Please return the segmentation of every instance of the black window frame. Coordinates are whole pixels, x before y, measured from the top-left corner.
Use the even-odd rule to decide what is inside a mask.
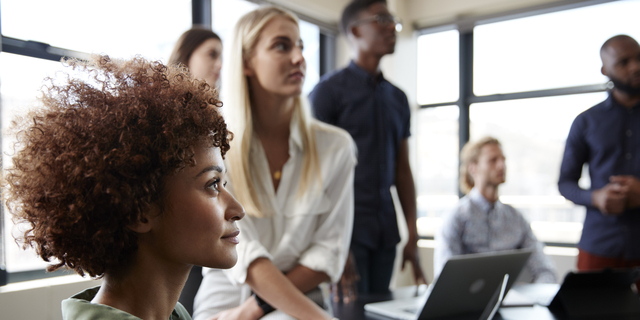
[[[610,2],[619,0],[597,0],[593,1],[573,1],[569,4],[550,4],[493,15],[484,16],[461,20],[454,24],[432,26],[427,28],[416,28],[419,36],[434,33],[455,29],[459,31],[459,100],[420,105],[419,109],[456,105],[459,107],[459,150],[470,140],[470,120],[469,113],[471,104],[476,103],[547,97],[580,94],[598,92],[604,92],[608,90],[606,83],[540,90],[518,92],[505,94],[497,94],[478,96],[473,92],[474,34],[474,27],[481,25],[555,12],[568,10]],[[464,195],[460,193],[460,198]]]
[[[2,33],[1,24],[1,11],[0,14],[0,52],[4,52],[29,57],[59,62],[62,58],[71,58],[86,59],[90,57],[88,53],[53,46],[42,42],[5,37]],[[11,283],[75,274],[73,271],[60,269],[54,272],[46,272],[42,269],[19,272],[7,272],[6,267],[4,228],[5,209],[4,205],[0,205],[0,286]],[[336,68],[336,40],[338,32],[338,27],[296,12],[300,19],[317,25],[320,30],[320,76]],[[212,26],[212,0],[192,0],[191,5],[192,25],[199,25]],[[244,0],[264,5],[268,1],[252,0]],[[2,99],[0,99],[0,110],[2,107]],[[3,138],[0,134],[0,146]]]
[[[446,106],[457,105],[459,109],[459,151],[470,139],[470,106],[475,103],[490,102],[559,96],[601,92],[606,92],[609,88],[606,83],[519,92],[478,96],[473,92],[474,64],[474,30],[475,26],[545,14],[618,1],[620,0],[602,0],[580,1],[573,0],[559,4],[555,3],[547,4],[495,14],[458,20],[457,22],[431,26],[424,28],[414,24],[414,28],[417,32],[418,36],[442,32],[450,30],[459,30],[459,100],[419,105],[419,109],[433,108]],[[549,246],[576,248],[577,244],[553,242],[544,242]],[[461,198],[465,195],[459,190],[459,197]],[[433,237],[421,237],[421,239],[433,239]]]

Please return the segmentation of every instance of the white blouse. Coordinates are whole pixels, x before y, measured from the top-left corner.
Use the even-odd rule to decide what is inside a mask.
[[[254,218],[248,213],[238,224],[240,229],[237,264],[232,269],[222,270],[203,268],[204,279],[195,301],[195,317],[204,312],[209,315],[237,306],[248,297],[249,292],[245,282],[249,265],[258,258],[269,258],[277,268],[285,273],[299,264],[316,271],[326,273],[334,283],[340,279],[348,253],[353,225],[354,195],[353,187],[354,171],[357,160],[355,143],[347,132],[336,127],[312,120],[319,160],[321,183],[316,180],[311,181],[308,188],[302,194],[298,191],[303,162],[302,140],[297,125],[292,121],[289,143],[289,158],[283,167],[281,179],[278,189],[274,191],[266,156],[259,139],[255,138],[251,147],[252,161],[257,173],[252,182],[260,185],[258,197],[268,218]],[[234,192],[230,182],[231,192]]]

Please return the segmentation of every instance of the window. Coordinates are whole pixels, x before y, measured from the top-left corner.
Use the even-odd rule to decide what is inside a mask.
[[[459,111],[456,105],[417,110],[412,116],[412,139],[415,139],[413,159],[415,159],[413,167],[417,193],[417,201],[418,231],[421,236],[432,236],[439,225],[442,217],[453,209],[458,201],[457,179],[458,175],[458,131]]]
[[[23,44],[28,40],[46,44],[38,47],[44,52],[48,45],[81,53],[101,53],[116,57],[128,58],[138,54],[150,59],[156,59],[166,62],[178,37],[192,26],[192,9],[201,9],[189,0],[134,1],[116,0],[107,3],[76,0],[53,1],[41,0],[31,1],[1,0],[0,5],[2,36],[16,39]],[[3,46],[4,52],[0,53],[0,96],[2,108],[2,128],[6,129],[15,115],[37,106],[37,97],[45,76],[55,76],[57,71],[71,72],[59,62],[41,59],[25,55],[6,53],[7,47]],[[31,269],[37,278],[45,275],[41,270],[47,265],[31,250],[23,250],[16,245],[13,235],[18,235],[26,226],[14,226],[9,214],[1,214],[0,219],[0,272],[6,270],[10,273],[21,273],[14,277],[10,274],[9,282],[29,278]],[[256,3],[239,0],[212,0],[212,12],[213,30],[217,31],[225,44],[231,41],[231,33],[236,21],[245,13],[257,7]],[[307,77],[303,91],[304,96],[313,88],[319,79],[320,37],[319,27],[314,24],[300,20],[300,30],[305,46],[304,55],[307,61]],[[5,155],[11,152],[12,141],[3,136],[2,145],[4,166],[11,164],[10,157]]]
[[[627,34],[640,40],[640,30],[637,23],[637,14],[640,10],[640,1],[616,1],[599,5],[477,26],[474,30],[474,91],[476,95],[484,95],[528,91],[602,83],[608,80],[599,72],[601,65],[599,50],[604,41],[617,34]]]
[[[26,1],[8,0],[0,2],[1,24],[2,36],[16,39],[20,42],[33,41],[44,43],[55,47],[78,52],[107,54],[113,57],[128,58],[138,54],[150,59],[157,59],[167,61],[175,42],[183,31],[191,27],[191,0],[163,0],[152,2],[115,0],[108,3],[75,0],[55,1]],[[71,72],[59,62],[2,52],[0,56],[0,94],[2,109],[2,130],[6,129],[15,115],[24,114],[28,109],[36,107],[40,89],[46,76],[55,76],[57,71]],[[36,277],[45,277],[43,270],[47,264],[38,257],[32,249],[22,250],[16,243],[13,236],[21,236],[25,226],[14,226],[9,214],[3,214],[1,235],[2,257],[0,268],[9,272],[9,282],[32,273]],[[4,167],[11,165],[10,157],[13,141],[3,135],[2,144]],[[45,51],[47,46],[42,46],[41,51]]]
[[[418,104],[422,105],[436,103],[443,103],[457,101],[459,96],[459,34],[457,30],[456,30],[423,35],[418,37],[417,85],[419,89],[417,93]]]
[[[507,162],[507,176],[506,183],[500,187],[500,200],[513,206],[522,212],[529,221],[535,222],[532,226],[541,241],[554,242],[577,243],[580,237],[581,225],[584,220],[585,210],[583,206],[576,206],[558,193],[557,183],[565,142],[570,126],[577,115],[592,106],[606,99],[606,93],[593,93],[589,94],[491,102],[472,104],[470,109],[471,129],[471,141],[489,135],[500,140]],[[556,231],[563,226],[567,229],[563,232]],[[588,185],[588,175],[582,183]]]
[[[548,243],[574,245],[579,239],[586,209],[564,199],[558,192],[557,181],[565,143],[571,123],[579,113],[607,98],[604,84],[608,80],[600,73],[601,63],[598,50],[605,40],[617,34],[627,34],[640,40],[640,30],[637,26],[635,13],[640,11],[640,1],[614,1],[608,3],[496,22],[481,22],[472,30],[459,35],[451,31],[426,33],[418,39],[418,102],[423,108],[414,114],[414,132],[417,146],[415,172],[418,197],[418,231],[421,236],[432,236],[437,231],[442,215],[450,211],[457,202],[457,192],[459,134],[468,132],[472,141],[487,135],[495,136],[502,142],[507,161],[507,182],[500,188],[501,200],[519,209],[531,222],[532,227],[539,239]],[[458,78],[459,55],[455,50],[462,50],[459,57],[472,59],[473,66],[470,77]],[[580,185],[585,188],[590,186],[586,165]],[[463,97],[457,95],[461,85],[474,88]],[[473,43],[472,48],[459,47],[459,43]],[[446,183],[455,180],[455,189]],[[442,118],[444,113],[450,114],[447,121]],[[440,107],[451,102],[451,106]]]
[[[0,84],[0,94],[2,98],[2,128],[6,130],[15,116],[24,114],[28,110],[37,106],[37,98],[40,89],[43,84],[43,79],[48,76],[55,76],[56,72],[65,69],[61,63],[52,61],[11,54],[2,52],[0,56]],[[23,236],[21,231],[25,226],[14,226],[8,213],[4,217],[5,230],[4,234],[6,261],[6,271],[15,272],[43,269],[47,264],[31,250],[22,250],[15,242],[13,236]],[[4,168],[10,167],[14,141],[3,134],[2,143],[2,162]]]
[[[76,0],[54,1],[42,0],[32,1],[6,0],[1,2],[2,22],[2,32],[3,36],[46,43],[52,46],[89,53],[103,53],[115,57],[127,58],[139,54],[150,59],[158,59],[166,62],[176,41],[182,32],[191,27],[191,0],[173,0],[141,1],[113,0],[106,2]]]

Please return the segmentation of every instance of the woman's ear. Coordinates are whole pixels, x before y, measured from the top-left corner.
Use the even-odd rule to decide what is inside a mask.
[[[251,66],[251,64],[249,60],[245,59],[243,59],[243,71],[244,75],[250,77],[254,75],[254,72]]]
[[[153,219],[159,215],[160,209],[157,204],[152,204],[149,211],[142,214],[138,221],[133,224],[128,226],[129,229],[137,233],[146,233],[151,231],[153,225],[152,223]]]

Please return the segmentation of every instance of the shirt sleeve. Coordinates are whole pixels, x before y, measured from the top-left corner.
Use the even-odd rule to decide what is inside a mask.
[[[584,114],[580,114],[574,121],[572,125],[567,139],[564,153],[560,170],[560,174],[558,184],[559,191],[562,196],[576,204],[590,206],[591,204],[591,191],[582,189],[578,184],[584,163],[588,161],[588,146],[585,140],[584,134],[586,130],[585,125]]]
[[[452,212],[444,219],[443,224],[435,238],[436,242],[434,253],[434,277],[438,277],[447,261],[453,256],[463,254],[462,234],[464,230],[464,222],[459,217],[460,209],[459,207],[453,212]]]
[[[331,169],[335,169],[325,187],[325,195],[331,204],[330,210],[319,217],[318,226],[308,249],[303,252],[299,260],[300,264],[315,271],[327,273],[333,283],[339,282],[348,254],[353,226],[354,204],[354,170],[356,162],[355,145],[349,136],[350,145],[341,158],[335,159],[336,165]]]
[[[403,93],[404,99],[404,109],[406,113],[405,116],[404,121],[404,125],[403,138],[405,139],[411,136],[411,130],[410,132],[411,122],[411,112],[406,95],[406,94]]]
[[[320,81],[308,96],[313,113],[316,119],[329,124],[336,125],[338,121],[337,116],[335,98],[335,93],[331,85],[330,81]]]
[[[520,228],[524,230],[523,237],[523,242],[520,248],[525,249],[532,248],[533,251],[525,267],[533,277],[533,282],[538,283],[557,283],[556,271],[553,263],[549,257],[544,253],[543,246],[537,239],[532,230],[529,222],[518,212],[516,212],[520,217]]]

